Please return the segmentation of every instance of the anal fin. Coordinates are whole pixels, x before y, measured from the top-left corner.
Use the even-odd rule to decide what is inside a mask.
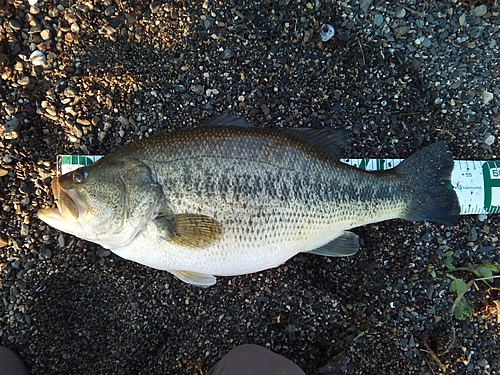
[[[211,275],[194,272],[189,271],[177,270],[170,270],[168,271],[182,281],[199,287],[205,288],[215,284],[216,280],[215,276]]]
[[[354,255],[358,251],[359,247],[359,236],[354,233],[347,231],[343,231],[341,235],[330,242],[323,246],[308,252],[312,254],[325,256],[332,257],[341,257]]]

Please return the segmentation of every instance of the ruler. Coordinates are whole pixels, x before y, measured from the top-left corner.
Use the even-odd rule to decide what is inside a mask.
[[[460,215],[481,214],[493,214],[500,213],[500,161],[483,161],[455,160],[451,178],[451,182],[457,194],[461,207]],[[58,155],[57,159],[58,173],[63,174],[69,172],[82,166],[90,165],[102,157],[98,155]],[[365,158],[361,159],[342,159],[341,161],[347,164],[366,170],[383,170],[390,169],[401,163],[403,159],[374,159]]]

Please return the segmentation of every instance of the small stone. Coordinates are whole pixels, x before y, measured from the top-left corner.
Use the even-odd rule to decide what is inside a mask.
[[[459,24],[460,26],[464,26],[466,21],[466,16],[464,12],[459,18]]]
[[[108,17],[112,16],[115,12],[115,8],[112,4],[111,6],[106,7],[106,10],[105,8],[104,14]]]
[[[64,96],[68,98],[72,98],[78,95],[78,91],[75,88],[71,87],[67,87],[64,91]]]
[[[491,135],[489,135],[485,138],[484,143],[489,146],[491,146],[495,141],[495,136],[494,136],[490,134]]]
[[[198,95],[203,95],[205,93],[205,89],[203,85],[192,85],[190,88],[191,91]]]
[[[493,93],[489,92],[485,90],[483,90],[482,95],[482,103],[485,104],[489,103],[493,98],[494,97]]]
[[[51,116],[57,116],[57,112],[55,108],[56,107],[50,106],[49,105],[46,109],[47,114],[49,114]]]
[[[86,126],[90,126],[91,124],[91,122],[89,120],[85,119],[77,118],[76,122],[81,125]]]
[[[153,14],[157,13],[160,8],[162,4],[160,1],[157,1],[150,4],[150,9]]]
[[[411,65],[411,69],[415,71],[419,71],[421,68],[422,64],[420,60],[416,58],[413,58]]]
[[[50,30],[46,29],[45,29],[40,32],[40,36],[41,36],[43,40],[48,40],[52,37],[51,36]]]
[[[27,76],[23,76],[19,78],[17,82],[20,85],[25,86],[30,84],[30,78]]]
[[[290,324],[288,324],[288,326],[286,328],[286,332],[289,333],[293,333],[297,331],[297,329],[294,325]]]
[[[2,159],[2,161],[6,164],[8,164],[12,163],[12,156],[8,155],[10,154],[5,154]]]
[[[20,123],[19,119],[15,117],[13,117],[13,118],[5,122],[5,130],[4,137],[7,139],[14,139],[19,137],[19,133]]]
[[[335,30],[333,26],[329,24],[323,24],[321,27],[321,34],[320,32],[321,39],[324,43],[325,42],[331,39],[335,34]]]
[[[40,66],[46,63],[47,60],[45,55],[42,51],[36,50],[33,52],[32,52],[29,58],[30,62],[35,66]]]
[[[0,177],[2,177],[8,174],[8,170],[4,169],[0,167]],[[1,239],[0,241],[1,243]]]
[[[14,66],[14,70],[16,70],[18,72],[23,72],[24,68],[24,66],[22,62],[21,61],[17,61]]]
[[[78,33],[80,32],[80,28],[78,24],[75,22],[76,23],[72,23],[70,27],[72,33]]]
[[[122,124],[126,126],[129,125],[129,121],[126,117],[122,116],[119,116],[117,120]]]
[[[17,20],[13,19],[12,18],[9,22],[9,26],[14,30],[16,30],[16,31],[21,29],[21,25]]]
[[[29,11],[31,15],[36,15],[40,13],[40,8],[38,6],[34,5],[32,6],[31,6]]]
[[[52,256],[52,251],[48,248],[43,248],[40,252],[42,259],[50,259]]]
[[[472,10],[472,14],[477,17],[481,17],[485,15],[487,11],[487,6],[483,4],[476,7]]]
[[[12,105],[9,104],[5,106],[4,109],[7,114],[8,115],[10,116],[14,114],[16,110]]]
[[[74,13],[70,12],[71,13],[66,13],[64,17],[68,23],[72,24],[73,23],[77,22],[78,20],[77,16]]]
[[[264,103],[262,104],[261,105],[261,109],[266,117],[269,113],[270,115],[270,110],[268,106]]]
[[[379,13],[377,13],[376,15],[375,13],[374,19],[374,23],[376,26],[380,26],[382,25],[384,21],[384,17]]]
[[[400,19],[405,17],[406,13],[406,12],[405,8],[399,7],[396,11],[395,16],[396,14],[396,18],[400,18]]]
[[[91,121],[92,125],[96,126],[99,125],[100,121],[101,123],[101,118],[98,116],[94,116]]]
[[[227,48],[226,48],[223,53],[223,59],[231,59],[235,55],[233,51],[231,49]]]
[[[422,46],[426,47],[430,47],[432,43],[430,39],[426,37],[425,37],[422,42]]]
[[[74,35],[71,33],[69,32],[65,34],[64,39],[65,41],[70,43],[74,41]]]

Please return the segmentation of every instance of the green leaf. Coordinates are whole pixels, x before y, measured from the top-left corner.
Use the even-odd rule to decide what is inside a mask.
[[[493,280],[492,275],[493,277],[493,271],[490,269],[484,266],[483,266],[479,268],[478,271],[481,276],[488,279],[488,281],[492,282]]]
[[[365,333],[366,332],[362,331],[353,339],[356,340],[362,337],[362,335],[363,337]]]
[[[435,267],[432,265],[428,265],[427,268],[427,272],[433,277],[431,278],[436,278],[436,274]]]
[[[453,263],[453,251],[450,251],[443,253],[442,256],[444,264],[447,269],[451,270],[455,269],[455,267]]]
[[[458,320],[465,320],[472,316],[474,311],[473,308],[472,303],[466,298],[462,296],[458,302],[456,303],[455,308],[453,311],[454,316]]]
[[[489,263],[485,263],[482,267],[483,269],[483,267],[488,269],[495,273],[498,272],[499,268],[499,265]]]
[[[450,291],[455,292],[456,292],[457,295],[464,294],[467,290],[467,285],[462,279],[458,279],[453,280],[450,285]]]

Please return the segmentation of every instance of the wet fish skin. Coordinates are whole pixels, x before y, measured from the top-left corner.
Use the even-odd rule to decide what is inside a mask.
[[[155,268],[170,271],[182,280],[196,285],[207,286],[215,283],[214,275],[231,276],[254,272],[278,266],[299,252],[308,252],[330,256],[353,255],[359,248],[358,236],[346,230],[362,225],[395,218],[410,220],[431,220],[451,226],[457,222],[460,209],[455,192],[449,186],[453,161],[451,153],[444,142],[438,142],[421,150],[392,170],[376,172],[363,171],[339,162],[342,141],[329,130],[266,129],[234,126],[208,126],[183,130],[141,140],[121,148],[92,165],[54,180],[53,187],[60,208],[39,211],[39,217],[56,228],[97,243],[123,257]],[[74,175],[85,178],[79,183]]]

